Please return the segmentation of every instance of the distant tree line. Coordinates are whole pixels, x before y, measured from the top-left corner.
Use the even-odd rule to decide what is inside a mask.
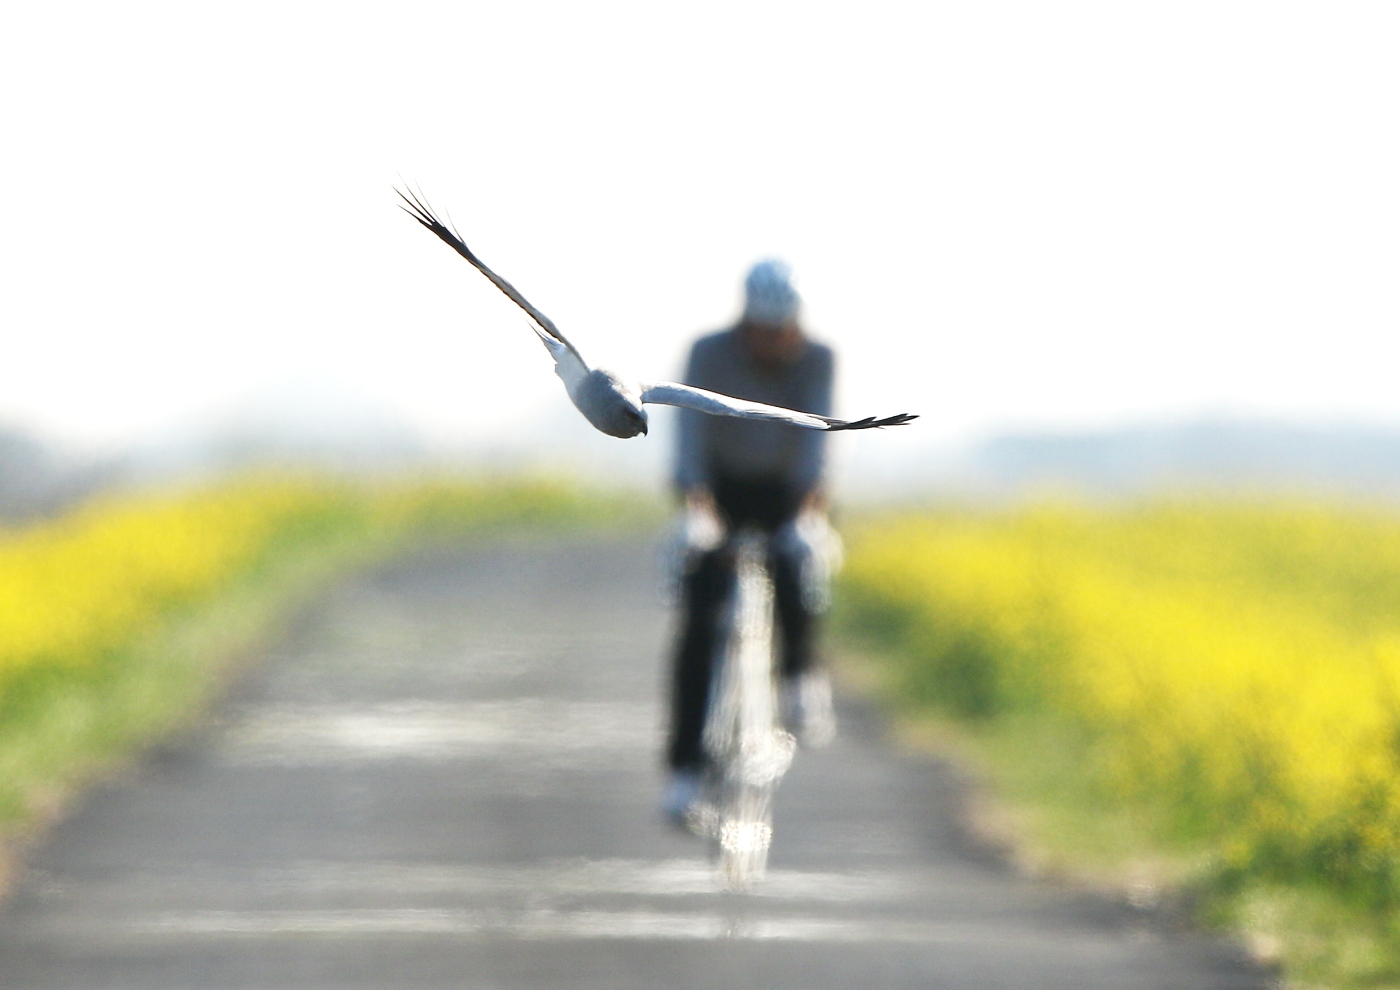
[[[114,463],[79,459],[62,453],[21,430],[0,426],[0,523],[12,524],[53,514],[84,498],[113,479],[118,469]]]

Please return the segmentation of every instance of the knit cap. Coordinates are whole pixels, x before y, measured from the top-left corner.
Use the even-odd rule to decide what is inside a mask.
[[[801,299],[792,282],[792,270],[786,263],[776,259],[766,259],[755,264],[749,272],[745,281],[745,304],[743,316],[746,321],[770,324],[781,324],[794,319],[799,311]]]

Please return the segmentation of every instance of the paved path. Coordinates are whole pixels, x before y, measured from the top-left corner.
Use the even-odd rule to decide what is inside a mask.
[[[802,754],[779,792],[770,878],[748,895],[719,893],[697,842],[663,829],[656,818],[659,665],[668,625],[651,550],[642,544],[522,543],[419,555],[342,588],[306,616],[205,732],[154,755],[140,771],[93,793],[36,854],[20,889],[0,915],[0,986],[8,990],[390,990],[426,988],[846,988],[1242,988],[1268,985],[1227,946],[1155,930],[1132,910],[1037,887],[964,853],[948,812],[954,788],[937,769],[891,754],[866,719],[847,711],[843,737],[827,751]]]

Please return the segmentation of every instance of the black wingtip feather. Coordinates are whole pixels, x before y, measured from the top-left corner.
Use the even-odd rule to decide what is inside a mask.
[[[400,207],[458,253],[490,280],[502,292],[524,311],[531,320],[547,334],[562,343],[582,362],[582,358],[578,351],[558,329],[549,318],[537,309],[513,286],[490,269],[469,249],[448,216],[449,223],[445,224],[438,218],[421,191],[414,192],[410,186],[407,193],[397,187],[393,187],[403,202]]]
[[[438,218],[430,205],[420,192],[414,192],[411,188],[407,193],[397,187],[392,187],[404,202],[400,206],[416,220],[456,251],[477,268],[485,271],[485,266],[472,253],[454,227],[444,223]]]
[[[915,419],[919,418],[917,414],[898,414],[889,417],[878,419],[872,416],[856,421],[830,421],[827,430],[832,431],[843,431],[880,428],[905,425]]]

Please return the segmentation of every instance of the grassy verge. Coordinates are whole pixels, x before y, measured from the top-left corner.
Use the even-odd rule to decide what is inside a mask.
[[[1023,713],[988,721],[955,718],[910,700],[893,674],[901,661],[863,631],[849,611],[838,612],[839,636],[836,672],[845,687],[877,700],[893,715],[897,741],[910,749],[951,759],[975,781],[964,824],[978,841],[1003,853],[1027,874],[1091,888],[1144,907],[1161,905],[1195,889],[1212,866],[1208,847],[1172,839],[1168,809],[1115,800],[1088,767],[1092,748],[1082,734],[1057,719]]]
[[[839,646],[837,672],[846,687],[881,701],[894,715],[898,741],[912,750],[951,759],[975,781],[964,824],[976,841],[997,850],[1028,875],[1122,899],[1141,909],[1162,911],[1239,939],[1261,965],[1282,970],[1292,990],[1391,990],[1400,986],[1400,914],[1313,882],[1280,883],[1239,877],[1223,867],[1218,847],[1180,833],[1170,806],[1120,801],[1089,770],[1093,746],[1055,719],[1022,717],[981,724],[937,714],[908,703],[888,675],[898,661],[846,624]]]
[[[1241,937],[1261,959],[1281,964],[1292,987],[1400,987],[1400,710],[1394,685],[1400,682],[1400,515],[1384,508],[1337,505],[1164,503],[1088,510],[1052,506],[987,513],[953,510],[866,521],[854,527],[838,625],[848,645],[847,674],[894,709],[906,740],[953,755],[987,783],[977,826],[1031,870],[1118,892],[1140,906],[1167,905]]]
[[[418,544],[453,543],[500,533],[532,533],[633,524],[656,511],[639,499],[591,494],[554,482],[504,480],[482,484],[450,479],[418,479],[370,488],[305,478],[238,480],[187,493],[123,496],[85,510],[84,518],[60,520],[43,530],[0,534],[0,585],[8,577],[34,604],[9,618],[11,634],[0,656],[0,718],[0,891],[16,852],[88,782],[128,762],[136,752],[194,722],[236,664],[278,633],[284,620],[330,582]],[[203,544],[219,542],[219,527],[241,527],[236,550],[213,560]],[[184,545],[193,518],[195,539]]]

